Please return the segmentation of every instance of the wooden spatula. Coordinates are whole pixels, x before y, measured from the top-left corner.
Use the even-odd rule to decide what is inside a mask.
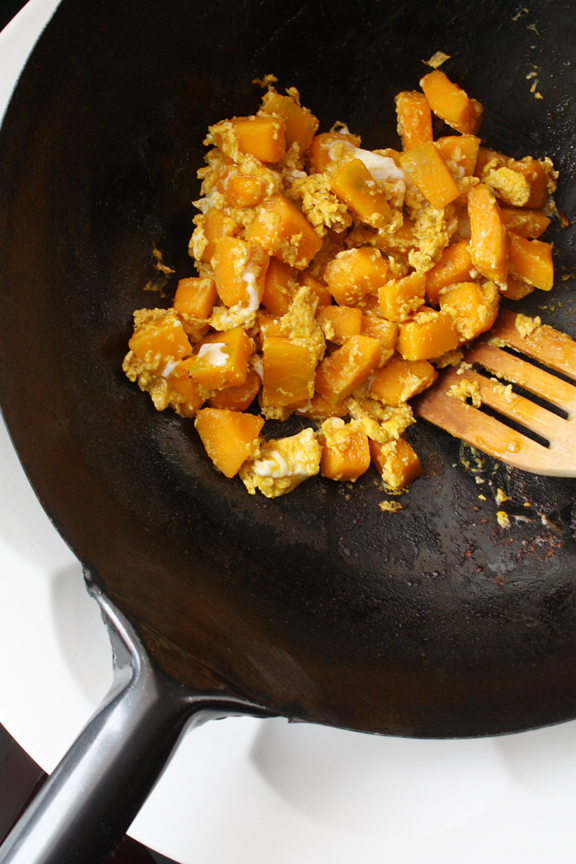
[[[561,476],[576,476],[576,342],[565,334],[545,325],[537,327],[528,335],[522,336],[516,326],[516,315],[503,309],[492,329],[473,345],[463,359],[471,368],[458,369],[451,367],[443,371],[434,385],[415,400],[413,407],[416,414],[505,463],[532,473]],[[459,388],[466,378],[483,401],[479,409],[448,393],[452,387]],[[563,417],[523,395],[514,392],[507,384],[512,384],[563,412]],[[534,433],[542,442],[537,441],[493,416],[494,412]],[[551,371],[547,371],[531,363],[530,358]],[[554,372],[574,380],[574,384],[568,382]],[[491,410],[490,414],[482,410],[485,405]]]

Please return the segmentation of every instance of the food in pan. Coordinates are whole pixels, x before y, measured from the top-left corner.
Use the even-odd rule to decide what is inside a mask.
[[[302,104],[294,87],[281,96],[267,79],[267,91],[256,115],[220,121],[208,129],[206,165],[200,172],[202,192],[189,249],[199,275],[180,280],[171,309],[141,309],[134,313],[135,327],[123,368],[129,378],[150,394],[158,411],[170,407],[193,421],[209,457],[226,478],[239,475],[249,492],[275,497],[293,490],[302,481],[319,473],[336,481],[356,481],[373,463],[389,490],[403,490],[419,475],[421,463],[404,434],[415,420],[408,400],[433,384],[440,368],[461,363],[461,347],[493,326],[501,295],[516,301],[536,289],[549,291],[553,284],[552,245],[539,239],[551,222],[547,212],[557,176],[550,159],[515,159],[482,146],[478,135],[483,107],[437,68],[421,78],[421,91],[400,92],[395,99],[402,149],[362,150],[360,138],[339,122],[328,132],[318,133],[318,120]],[[295,413],[307,428],[295,435],[267,440],[262,431],[266,420],[284,421]],[[433,140],[433,114],[444,123],[443,134]]]

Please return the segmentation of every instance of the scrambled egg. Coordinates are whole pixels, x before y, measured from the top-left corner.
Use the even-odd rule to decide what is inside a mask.
[[[320,468],[321,450],[316,433],[312,429],[308,428],[296,435],[280,439],[272,439],[261,443],[258,457],[245,462],[240,471],[240,477],[250,495],[255,493],[257,489],[268,498],[274,498],[292,491],[303,481],[319,473]]]
[[[459,384],[451,386],[447,392],[449,396],[453,397],[465,402],[470,398],[473,406],[477,408],[481,407],[482,401],[479,385],[477,381],[472,382],[464,377]]]

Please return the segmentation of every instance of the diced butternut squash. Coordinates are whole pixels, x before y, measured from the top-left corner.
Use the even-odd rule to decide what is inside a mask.
[[[403,438],[384,444],[380,444],[371,440],[369,444],[372,459],[387,486],[394,491],[398,491],[407,487],[421,474],[421,466],[418,456],[410,444]]]
[[[260,330],[260,336],[262,341],[268,338],[276,336],[280,336],[285,338],[289,335],[281,318],[272,316],[261,312],[258,316],[258,322]]]
[[[484,184],[479,184],[468,191],[468,212],[471,226],[470,253],[475,268],[486,278],[501,283],[506,281],[509,265],[507,232],[502,220],[497,202],[491,189]]]
[[[246,233],[246,240],[257,244],[267,252],[299,270],[305,269],[322,246],[322,241],[300,209],[290,200],[279,194],[274,194],[258,208],[256,216]]]
[[[193,417],[201,407],[205,400],[205,398],[195,381],[189,377],[189,371],[190,367],[193,362],[193,357],[178,362],[167,379],[168,390],[171,395],[170,402],[180,416],[187,417]]]
[[[361,160],[353,159],[345,164],[330,177],[330,187],[347,205],[362,222],[376,229],[384,228],[390,221],[392,217],[392,211],[384,192]]]
[[[213,333],[200,342],[198,350],[190,367],[190,375],[199,385],[207,390],[217,390],[232,386],[240,385],[245,382],[248,370],[248,361],[254,349],[254,343],[240,326],[229,331]]]
[[[433,207],[440,209],[456,199],[460,194],[460,190],[438,150],[433,143],[429,143],[417,146],[401,154],[400,161],[403,169],[409,176],[412,181]]]
[[[330,170],[333,165],[333,145],[345,142],[352,147],[358,147],[360,142],[359,138],[353,135],[335,132],[317,134],[313,139],[308,150],[308,164],[310,173],[324,173]]]
[[[297,414],[308,417],[315,420],[324,420],[330,417],[345,417],[348,413],[348,409],[341,401],[334,404],[329,403],[321,394],[316,392],[312,398],[302,403],[296,410]]]
[[[354,481],[368,470],[371,461],[368,437],[360,424],[356,420],[346,424],[341,418],[330,418],[323,423],[319,437],[319,441],[322,446],[321,467],[322,476],[336,481]]]
[[[372,314],[362,314],[361,335],[365,335],[377,339],[381,345],[381,357],[377,367],[384,365],[393,355],[396,347],[398,336],[398,324]]]
[[[480,138],[473,135],[452,135],[439,138],[435,144],[451,173],[457,178],[461,178],[465,176],[473,176],[480,146]]]
[[[389,320],[398,322],[406,320],[410,314],[423,305],[426,291],[426,275],[422,273],[412,272],[408,276],[386,282],[379,290],[379,302],[382,313]]]
[[[416,313],[412,320],[400,325],[397,349],[405,360],[431,360],[457,348],[460,343],[460,339],[450,315],[446,312],[425,309],[427,310]]]
[[[461,240],[445,248],[438,261],[426,274],[426,293],[430,303],[437,305],[440,290],[448,285],[469,280],[473,265],[469,247],[469,240]]]
[[[551,220],[540,210],[529,209],[510,207],[500,207],[500,213],[503,223],[509,231],[513,232],[517,235],[526,238],[535,239],[541,236],[549,226]]]
[[[209,407],[239,411],[244,411],[250,406],[260,389],[261,385],[261,381],[259,376],[254,370],[250,369],[247,373],[246,379],[243,384],[230,387],[217,391],[208,401]]]
[[[505,286],[501,286],[500,289],[503,295],[508,299],[515,301],[522,299],[530,294],[535,290],[535,286],[531,285],[523,280],[515,278],[509,275]]]
[[[455,84],[441,71],[437,69],[426,75],[419,81],[432,111],[448,125],[462,133],[475,135],[480,126],[482,115],[482,106],[477,100],[469,98],[465,91]]]
[[[487,282],[481,286],[472,282],[465,282],[444,288],[440,294],[440,306],[442,310],[451,314],[457,331],[463,340],[468,341],[473,339],[490,328],[496,319],[498,313],[499,297],[497,286],[492,282]]]
[[[207,453],[209,457],[215,465],[226,477],[231,478],[237,474],[243,464],[252,454],[264,422],[264,418],[250,414],[223,409],[207,408],[199,411],[196,416],[195,425]]]
[[[372,315],[362,314],[361,334],[366,335],[379,340],[385,349],[394,349],[396,345],[398,334],[398,323]]]
[[[524,159],[518,160],[508,160],[508,166],[521,174],[527,181],[530,187],[530,195],[525,205],[526,207],[539,209],[545,206],[549,197],[548,186],[548,181],[549,173],[544,162],[535,160],[531,157],[525,157]]]
[[[215,208],[211,208],[206,214],[203,227],[204,234],[208,242],[201,256],[201,260],[206,263],[210,262],[216,249],[216,243],[224,237],[232,237],[237,235],[241,231],[241,226],[231,217],[226,215],[224,211]]]
[[[321,362],[316,373],[316,389],[329,403],[334,404],[346,398],[358,387],[363,384],[378,365],[381,355],[381,345],[380,341],[367,336],[357,335],[349,338],[346,343]]]
[[[270,259],[268,254],[259,246],[236,237],[225,237],[217,243],[212,262],[214,270],[214,278],[218,295],[224,304],[229,307],[241,304],[254,310],[258,309],[265,287],[266,274]]]
[[[301,272],[298,277],[298,281],[301,286],[305,286],[310,288],[318,298],[317,311],[332,304],[332,295],[326,285],[321,281],[308,272]]]
[[[285,132],[284,121],[278,117],[257,115],[248,117],[236,117],[229,121],[224,121],[214,126],[210,130],[213,140],[226,156],[234,157],[234,152],[228,143],[227,138],[231,131],[240,151],[249,154],[264,163],[274,163],[280,161],[285,153]]]
[[[284,263],[277,258],[271,257],[266,275],[264,291],[261,302],[264,307],[271,315],[281,317],[287,313],[294,295],[297,272],[289,265]]]
[[[405,253],[418,245],[418,240],[414,233],[414,223],[403,213],[403,221],[401,226],[394,233],[380,232],[376,233],[368,228],[361,229],[361,233],[366,243],[387,252]]]
[[[548,160],[535,160],[530,156],[517,160],[496,151],[485,148],[480,148],[474,175],[489,185],[493,185],[500,195],[505,198],[509,198],[512,191],[509,187],[510,177],[506,183],[506,172],[500,177],[499,172],[503,168],[519,174],[526,186],[526,191],[523,201],[519,206],[535,209],[541,209],[546,205],[549,195],[555,188],[555,180],[552,163]]]
[[[271,88],[263,98],[262,103],[262,112],[283,118],[285,128],[285,144],[287,149],[295,142],[298,146],[300,155],[304,154],[309,147],[319,125],[319,121],[308,109],[303,107],[291,96],[283,96]]]
[[[189,277],[179,280],[174,299],[174,308],[177,313],[184,321],[192,319],[208,319],[212,312],[217,296],[215,281],[210,278]]]
[[[351,336],[361,334],[363,312],[360,309],[353,307],[331,305],[324,308],[317,314],[316,318],[323,330],[325,337],[331,341],[341,345]]]
[[[396,109],[398,124],[398,133],[402,140],[404,150],[433,141],[432,123],[430,107],[424,94],[416,91],[402,91],[396,95]]]
[[[510,274],[542,290],[548,291],[553,288],[554,276],[552,256],[552,244],[537,240],[529,240],[510,232]]]
[[[326,266],[324,276],[332,295],[339,305],[354,305],[365,295],[379,288],[386,280],[388,272],[388,264],[379,251],[371,247],[362,247],[354,249],[346,250],[337,254]]]
[[[282,407],[294,404],[313,397],[315,386],[316,353],[310,346],[298,344],[282,337],[269,337],[263,341],[263,379],[262,402],[265,407]]]
[[[483,181],[483,178],[488,162],[492,162],[496,158],[497,162],[500,156],[504,160],[507,158],[495,151],[481,146],[479,150],[474,172],[474,176]]]
[[[397,407],[402,403],[428,388],[437,379],[437,372],[433,365],[426,360],[414,361],[405,360],[396,354],[386,365],[375,373],[369,390],[371,396],[380,400],[386,405]]]
[[[167,310],[150,310],[150,314],[146,318],[135,330],[129,341],[129,346],[138,359],[145,363],[150,370],[163,373],[166,367],[170,367],[187,355],[192,354],[192,346],[174,309]]]
[[[226,171],[217,184],[218,191],[225,196],[230,205],[235,208],[244,208],[256,206],[262,202],[265,194],[265,184],[260,178],[241,174],[234,171]]]

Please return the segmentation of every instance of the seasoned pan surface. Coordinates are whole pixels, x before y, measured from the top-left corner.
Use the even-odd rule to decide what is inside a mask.
[[[222,117],[253,112],[261,94],[251,80],[273,71],[282,86],[296,85],[326,131],[338,119],[362,134],[365,147],[395,146],[394,92],[414,88],[426,68],[421,62],[440,48],[453,57],[445,71],[486,106],[482,135],[487,144],[517,157],[551,155],[562,173],[558,207],[573,219],[575,202],[572,48],[572,5],[545,3],[525,14],[512,3],[255,3],[98,3],[64,0],[24,72],[0,136],[0,341],[0,401],[13,438],[42,503],[79,557],[99,574],[108,594],[136,623],[155,658],[176,679],[197,688],[244,696],[286,716],[374,732],[422,736],[491,735],[576,717],[575,481],[540,478],[516,472],[474,454],[443,433],[419,422],[410,435],[426,467],[397,514],[383,513],[377,505],[385,496],[372,469],[351,487],[316,478],[285,497],[271,502],[218,475],[204,453],[191,422],[156,410],[121,371],[133,309],[170,303],[177,279],[193,273],[186,253],[206,126]],[[530,296],[523,308],[575,336],[573,281],[559,278],[576,264],[571,226],[555,238],[558,284],[551,295]],[[151,265],[153,243],[177,271],[163,298],[143,289],[156,274]],[[496,490],[509,495],[510,531],[496,524]],[[526,75],[538,66],[543,100],[534,100]]]

